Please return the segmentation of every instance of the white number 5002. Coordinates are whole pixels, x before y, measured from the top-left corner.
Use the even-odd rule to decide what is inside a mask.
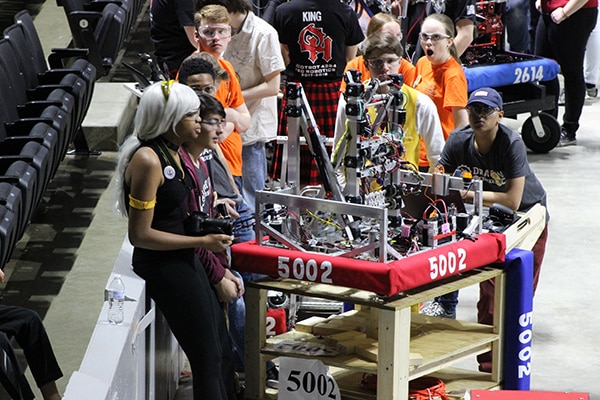
[[[430,278],[433,280],[444,277],[447,275],[452,275],[458,271],[462,271],[467,268],[466,261],[466,250],[463,248],[457,248],[456,252],[450,251],[446,254],[441,254],[428,258],[430,267]]]
[[[328,261],[322,261],[319,266],[316,260],[310,259],[305,262],[302,258],[295,258],[290,265],[290,257],[280,256],[278,258],[278,276],[282,278],[292,278],[300,280],[306,280],[316,282],[332,284],[333,282],[330,276],[332,272],[332,264]]]

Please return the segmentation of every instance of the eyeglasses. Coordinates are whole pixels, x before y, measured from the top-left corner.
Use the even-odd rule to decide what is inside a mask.
[[[200,114],[199,110],[195,110],[187,113],[183,116],[183,119],[188,119],[195,120],[199,119],[200,115]]]
[[[217,25],[207,25],[199,27],[197,30],[198,35],[206,39],[212,39],[218,36],[218,37],[222,39],[231,37],[231,26],[223,24],[219,24]]]
[[[166,103],[167,100],[168,102],[168,100],[173,82],[175,81],[173,80],[167,80],[161,82],[161,89]]]
[[[211,119],[202,120],[201,124],[209,125],[215,128],[217,127],[221,127],[219,128],[224,129],[227,123],[227,121],[225,119],[219,120],[215,118],[209,118]]]
[[[212,96],[216,93],[216,89],[214,85],[198,86],[200,85],[191,85],[193,86],[189,86],[197,93],[195,94],[200,94],[202,93],[207,94]]]
[[[471,104],[466,107],[467,111],[474,114],[485,117],[489,117],[491,115],[495,112],[500,111],[497,107],[493,107],[481,104]]]
[[[450,39],[451,37],[447,35],[436,33],[429,34],[427,33],[421,32],[420,34],[419,32],[419,37],[422,42],[428,42],[426,41],[430,40],[433,42],[437,42],[443,39]]]
[[[391,57],[387,58],[379,58],[367,60],[368,63],[371,68],[380,69],[385,65],[383,64],[391,65],[398,62],[400,59],[400,57]]]

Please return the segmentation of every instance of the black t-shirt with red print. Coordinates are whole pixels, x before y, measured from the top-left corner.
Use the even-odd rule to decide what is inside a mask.
[[[278,31],[280,43],[287,45],[289,49],[290,63],[286,70],[287,78],[312,81],[341,81],[346,63],[346,47],[357,45],[363,40],[364,36],[355,13],[350,7],[338,1],[306,0],[295,0],[282,4],[277,7],[274,20],[274,27]]]

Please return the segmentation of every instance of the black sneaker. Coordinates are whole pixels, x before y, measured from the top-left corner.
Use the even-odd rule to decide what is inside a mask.
[[[240,384],[239,388],[236,391],[236,399],[239,400],[245,400],[245,386],[244,384]]]
[[[596,98],[598,95],[598,89],[596,86],[596,85],[586,83],[586,92],[588,97],[592,98]]]
[[[279,370],[278,366],[276,365],[272,365],[271,367],[267,369],[266,374],[267,381],[266,383],[267,387],[274,388],[278,388]]]
[[[577,144],[575,134],[570,134],[566,132],[567,131],[563,129],[565,128],[561,129],[561,135],[558,145],[557,143],[557,147],[560,147],[573,146]]]

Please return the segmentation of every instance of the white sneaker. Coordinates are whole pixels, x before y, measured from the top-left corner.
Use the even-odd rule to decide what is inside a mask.
[[[442,304],[436,301],[432,301],[432,302],[424,306],[421,310],[421,314],[437,317],[447,318],[452,319],[456,319],[456,313],[452,313],[447,311]]]

